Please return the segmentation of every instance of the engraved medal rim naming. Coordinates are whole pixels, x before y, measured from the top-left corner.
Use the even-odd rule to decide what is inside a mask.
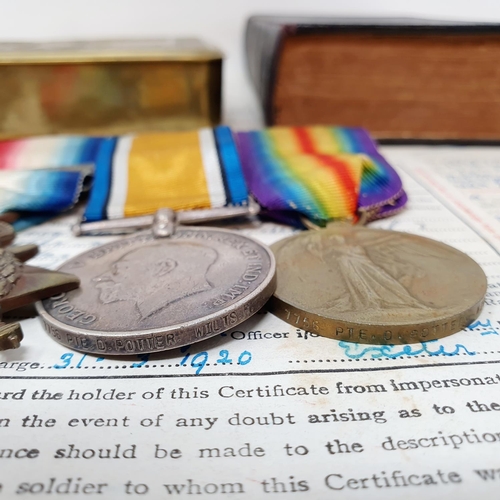
[[[213,245],[221,244],[221,249],[226,251],[216,254],[218,269],[224,269],[236,255],[241,255],[240,267],[247,263],[244,247],[248,246],[248,255],[255,251],[259,251],[262,264],[261,271],[262,275],[254,281],[243,282],[234,296],[224,304],[211,305],[213,310],[203,314],[203,293],[199,293],[199,306],[194,312],[202,311],[198,317],[165,326],[150,328],[128,330],[92,330],[87,327],[76,327],[65,323],[52,315],[48,304],[51,299],[37,303],[37,309],[46,330],[50,336],[60,343],[73,349],[94,354],[119,355],[138,354],[164,351],[177,348],[207,339],[223,332],[243,322],[257,312],[268,300],[276,288],[275,259],[271,249],[253,238],[228,230],[210,227],[191,227],[179,226],[172,237],[155,239],[150,231],[144,231],[103,245],[83,253],[64,263],[61,269],[72,268],[71,265],[81,266],[84,270],[93,265],[88,260],[95,256],[102,255],[108,257],[120,252],[114,248],[119,248],[123,256],[123,247],[128,245],[133,250],[148,252],[148,246],[141,246],[141,242],[154,241],[154,247],[176,245],[185,236],[187,241],[192,234],[191,241],[213,253]],[[88,288],[82,287],[68,298],[77,295],[96,293]],[[223,326],[211,328],[211,322],[220,322]],[[167,306],[173,305],[179,311],[179,302],[175,303],[176,299]],[[106,292],[108,296],[115,293],[112,288]],[[104,282],[101,287],[112,286]],[[203,242],[204,234],[207,238],[207,242]],[[78,298],[73,300],[78,306]],[[213,267],[213,261],[207,268]],[[171,272],[167,268],[165,273]],[[229,320],[224,323],[224,318]],[[234,247],[228,248],[234,243]]]
[[[487,289],[487,280],[483,270],[471,257],[453,247],[429,238],[404,232],[353,226],[333,226],[317,231],[306,231],[280,241],[271,246],[277,261],[277,289],[269,303],[269,311],[291,325],[336,340],[382,345],[405,344],[436,340],[460,331],[477,318],[481,311]],[[391,253],[382,259],[382,252],[371,251],[376,258],[370,257],[370,247],[355,243],[360,236],[375,240],[393,238],[409,247],[402,249],[405,254],[400,260],[400,264],[418,264],[420,275],[414,281],[419,282],[420,300],[403,283],[405,278],[398,281],[392,274]],[[308,279],[312,287],[313,265],[322,276],[329,275],[339,281],[331,286],[337,297],[327,306],[307,304]],[[294,250],[293,243],[301,243],[302,253],[311,252],[309,269],[300,266],[299,246]],[[464,293],[467,280],[463,275],[463,267],[457,268],[458,261],[471,272],[469,289]],[[325,252],[332,260],[328,263],[314,245],[325,245],[327,241],[329,246],[323,246]],[[455,302],[449,305],[432,305],[432,299],[447,301],[449,295]],[[441,256],[448,258],[446,266],[438,268],[436,264]],[[429,301],[427,305],[422,298],[427,283],[429,287]],[[349,286],[356,287],[360,294],[359,300],[350,293]],[[448,283],[446,288],[439,281],[440,275]],[[428,272],[433,266],[436,275],[431,276]],[[318,262],[314,263],[314,251],[319,256]],[[317,283],[317,293],[321,293],[321,284]],[[333,239],[339,236],[343,238],[339,242]],[[394,290],[390,290],[390,284],[394,284]],[[302,286],[293,286],[300,281]],[[358,306],[352,306],[357,299]],[[449,285],[456,282],[455,288]],[[344,304],[350,301],[350,307]],[[309,242],[309,249],[304,245]]]

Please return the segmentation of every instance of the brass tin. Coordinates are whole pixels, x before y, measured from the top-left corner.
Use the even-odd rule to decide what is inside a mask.
[[[220,122],[222,53],[193,39],[173,40],[154,40],[48,43],[0,43],[0,139],[32,135],[62,133],[105,134],[120,134],[137,131],[154,130],[185,129],[214,125]]]

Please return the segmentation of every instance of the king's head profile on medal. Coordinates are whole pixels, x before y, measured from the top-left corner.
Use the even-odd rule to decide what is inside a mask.
[[[251,238],[222,229],[178,227],[171,237],[156,239],[151,231],[146,231],[90,250],[68,261],[63,267],[71,270],[81,279],[83,286],[75,293],[69,293],[39,304],[38,309],[43,319],[54,326],[60,334],[58,341],[71,347],[91,352],[104,352],[108,354],[131,354],[137,352],[151,352],[179,347],[208,338],[239,324],[259,310],[266,302],[276,288],[274,256],[269,249]],[[80,322],[81,314],[91,312],[93,320],[84,325]]]
[[[128,252],[115,261],[111,262],[107,271],[93,278],[94,285],[99,291],[99,300],[104,304],[109,304],[121,301],[128,301],[132,303],[136,312],[144,319],[154,314],[161,312],[173,303],[180,301],[185,298],[211,290],[213,286],[208,277],[210,268],[217,260],[219,256],[216,250],[196,243],[175,241],[170,245],[151,244]],[[195,265],[198,272],[193,273]]]

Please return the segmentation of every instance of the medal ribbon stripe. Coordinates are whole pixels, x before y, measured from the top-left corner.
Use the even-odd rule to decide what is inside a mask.
[[[222,173],[227,199],[226,203],[229,205],[242,205],[247,203],[248,199],[248,192],[244,177],[240,160],[233,135],[230,128],[225,126],[219,126],[214,129],[214,134],[220,163],[222,167]]]
[[[111,183],[111,169],[113,156],[117,142],[117,138],[112,138],[104,139],[101,143],[96,156],[96,162],[94,180],[88,203],[84,215],[84,219],[88,221],[98,221],[106,218],[106,209]]]
[[[220,163],[214,135],[212,129],[207,128],[203,128],[199,130],[200,149],[203,161],[203,166],[205,174],[205,180],[207,185],[210,202],[209,206],[216,207],[221,207],[226,205],[226,191],[224,185]]]
[[[128,190],[124,212],[126,216],[152,213],[161,208],[168,207],[176,210],[210,206],[210,199],[205,176],[198,132],[191,132],[148,134],[136,136],[128,160]]]
[[[333,128],[321,127],[317,127],[310,127],[297,129],[296,134],[302,141],[302,148],[307,147],[310,152],[327,155],[328,154],[332,155],[344,152],[353,152],[346,148],[342,136],[336,134]]]
[[[107,218],[124,218],[126,201],[129,188],[129,157],[132,145],[133,136],[125,136],[118,139],[113,156],[111,166],[111,181],[108,199],[106,209],[106,214]]]
[[[163,207],[170,207],[175,210],[184,209],[219,207],[229,204],[244,205],[249,197],[233,136],[229,128],[220,126],[217,131],[209,129],[173,133],[141,134],[136,136],[108,137],[52,136],[0,142],[0,171],[9,172],[0,185],[3,195],[3,210],[26,210],[32,207],[38,211],[66,209],[75,203],[83,183],[83,174],[89,175],[91,165],[96,168],[93,185],[84,217],[88,221],[127,216],[150,214]],[[46,173],[32,173],[33,169],[43,169]],[[38,186],[38,195],[30,187],[34,185]],[[75,171],[75,167],[82,168],[81,174]],[[72,167],[71,173],[66,167]],[[14,173],[23,170],[22,174]]]
[[[214,133],[211,129],[206,128],[187,132],[143,134],[120,138],[112,161],[113,169],[109,198],[106,214],[109,219],[154,213],[158,209],[168,207],[177,210],[186,210],[200,208],[222,207],[234,197],[226,190],[223,172]],[[240,165],[233,160],[224,165],[224,173],[229,180],[239,204],[247,200],[247,193]],[[230,156],[230,144],[226,144],[226,156]]]
[[[99,146],[103,139],[99,138],[71,136],[53,137],[48,136],[35,138],[6,141],[0,142],[0,170],[37,169],[57,168],[87,164],[94,164]]]
[[[23,141],[19,140],[15,140],[11,141],[4,141],[0,142],[0,170],[12,169],[16,169],[17,162],[16,161],[21,153],[23,146]]]
[[[339,152],[354,153],[362,153],[371,154],[376,153],[376,146],[363,129],[334,127],[327,129],[331,139],[336,145]]]
[[[310,127],[273,127],[260,131],[237,134],[245,173],[251,190],[261,204],[270,211],[283,210],[296,210],[313,220],[322,221],[341,218],[352,218],[359,211],[369,211],[369,217],[381,217],[386,209],[393,212],[396,206],[400,209],[404,204],[401,180],[397,174],[377,151],[375,143],[363,129],[352,128],[314,126]],[[396,205],[400,197],[401,203]]]
[[[34,212],[59,212],[71,208],[76,202],[80,194],[84,178],[91,173],[87,166],[87,172],[83,169],[69,169],[61,171],[39,169],[35,170],[0,171],[0,212],[15,210]]]
[[[83,186],[85,177],[92,174],[96,153],[102,139],[64,136],[62,137],[42,137],[0,142],[0,211],[59,212],[71,208],[78,199]]]
[[[299,183],[295,182],[289,170],[283,166],[281,158],[268,153],[268,145],[265,137],[257,132],[238,133],[238,143],[241,155],[244,174],[250,190],[256,197],[259,203],[265,208],[271,210],[299,210],[295,200],[299,200],[303,210],[316,213],[323,211],[307,190]]]
[[[375,143],[364,129],[360,128],[328,127],[311,127],[312,133],[317,140],[319,136],[326,133],[331,137],[325,137],[321,147],[325,147],[329,140],[331,141],[330,147],[335,147],[339,151],[350,153],[363,153],[368,155],[370,161],[366,161],[361,181],[360,193],[358,204],[360,210],[370,211],[376,209],[382,209],[386,205],[392,205],[386,208],[393,211],[393,203],[403,195],[402,184],[398,175],[394,170],[380,154]],[[406,198],[401,200],[403,206]],[[373,217],[380,217],[381,213],[379,215]]]
[[[399,176],[396,172],[381,155],[370,154],[369,159],[371,160],[367,164],[367,168],[363,172],[361,183],[360,194],[358,205],[360,209],[368,211],[388,205],[389,205],[402,196],[403,192],[402,182]]]
[[[357,207],[361,176],[363,172],[363,166],[360,167],[359,162],[355,162],[349,161],[351,157],[345,156],[346,161],[342,161],[342,157],[338,155],[326,154],[319,150],[315,147],[314,138],[311,133],[314,129],[310,130],[306,128],[295,128],[294,132],[304,152],[312,155],[322,164],[330,168],[332,173],[336,176],[337,182],[332,187],[334,196],[342,196],[345,209],[351,216],[355,214]],[[332,218],[346,217],[345,212],[342,212]],[[315,130],[322,130],[319,126]],[[335,145],[333,149],[336,149]]]
[[[360,128],[334,127],[321,126],[299,127],[285,127],[279,126],[265,129],[261,132],[267,132],[275,138],[274,145],[282,154],[306,152],[310,153],[332,155],[342,153],[354,153],[379,154],[377,150],[376,145],[365,130]]]
[[[312,198],[316,200],[318,208],[314,209],[305,205],[306,215],[313,219],[319,218],[324,220],[350,217],[355,214],[362,168],[362,158],[347,158],[310,155],[297,155],[286,159],[295,181],[303,186],[310,194]],[[358,183],[350,183],[346,186],[344,174],[346,170],[346,163],[352,162],[358,173]],[[298,207],[302,206],[296,202]]]
[[[279,144],[284,144],[286,148],[295,145],[283,137],[284,133],[289,136],[288,130],[283,130],[278,133],[276,139],[269,134],[255,135],[256,143],[262,152],[257,159],[257,163],[262,162],[264,158],[267,160],[265,166],[273,173],[268,182],[278,187],[278,198],[281,190],[286,205],[279,208],[297,210],[308,213],[319,213],[323,216],[326,216],[323,197],[317,191],[320,187],[316,181],[307,174],[312,165],[307,165],[309,158],[304,157],[302,159],[295,154],[281,152],[279,148]],[[266,181],[265,176],[267,172],[263,172],[262,181]]]
[[[349,218],[355,215],[363,165],[366,161],[363,156],[342,154],[330,155],[316,153],[307,129],[297,129],[278,127],[256,132],[238,134],[245,174],[251,190],[263,206],[270,210],[296,210],[314,220],[328,220],[336,218]]]
[[[372,184],[381,186],[386,185],[388,181],[388,177],[385,170],[382,165],[384,160],[375,149],[375,145],[371,139],[365,131],[361,129],[345,129],[338,127],[308,127],[294,129],[304,151],[311,154],[314,154],[328,158],[328,155],[346,153],[364,153],[369,156],[364,164],[362,179],[362,185],[364,184],[365,190],[369,190]],[[350,175],[344,177],[346,184],[351,181]],[[346,189],[354,190],[353,186],[346,185]]]
[[[322,154],[357,153],[363,153],[368,156],[363,168],[358,206],[362,210],[371,210],[393,202],[393,200],[401,195],[402,185],[398,175],[386,161],[377,151],[376,145],[365,130],[360,128],[328,127],[315,126],[296,129],[301,135],[303,140],[303,145],[307,145],[308,150],[313,153]]]

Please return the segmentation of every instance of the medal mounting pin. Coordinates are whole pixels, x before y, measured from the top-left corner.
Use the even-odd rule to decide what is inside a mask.
[[[175,211],[169,208],[161,208],[153,215],[149,215],[90,222],[81,221],[72,227],[72,231],[75,236],[95,235],[118,235],[129,234],[139,230],[152,229],[154,236],[158,238],[169,237],[175,233],[175,228],[179,225],[194,225],[227,220],[231,219],[258,215],[260,207],[254,199],[250,198],[248,204],[240,206],[231,206],[216,208]]]

